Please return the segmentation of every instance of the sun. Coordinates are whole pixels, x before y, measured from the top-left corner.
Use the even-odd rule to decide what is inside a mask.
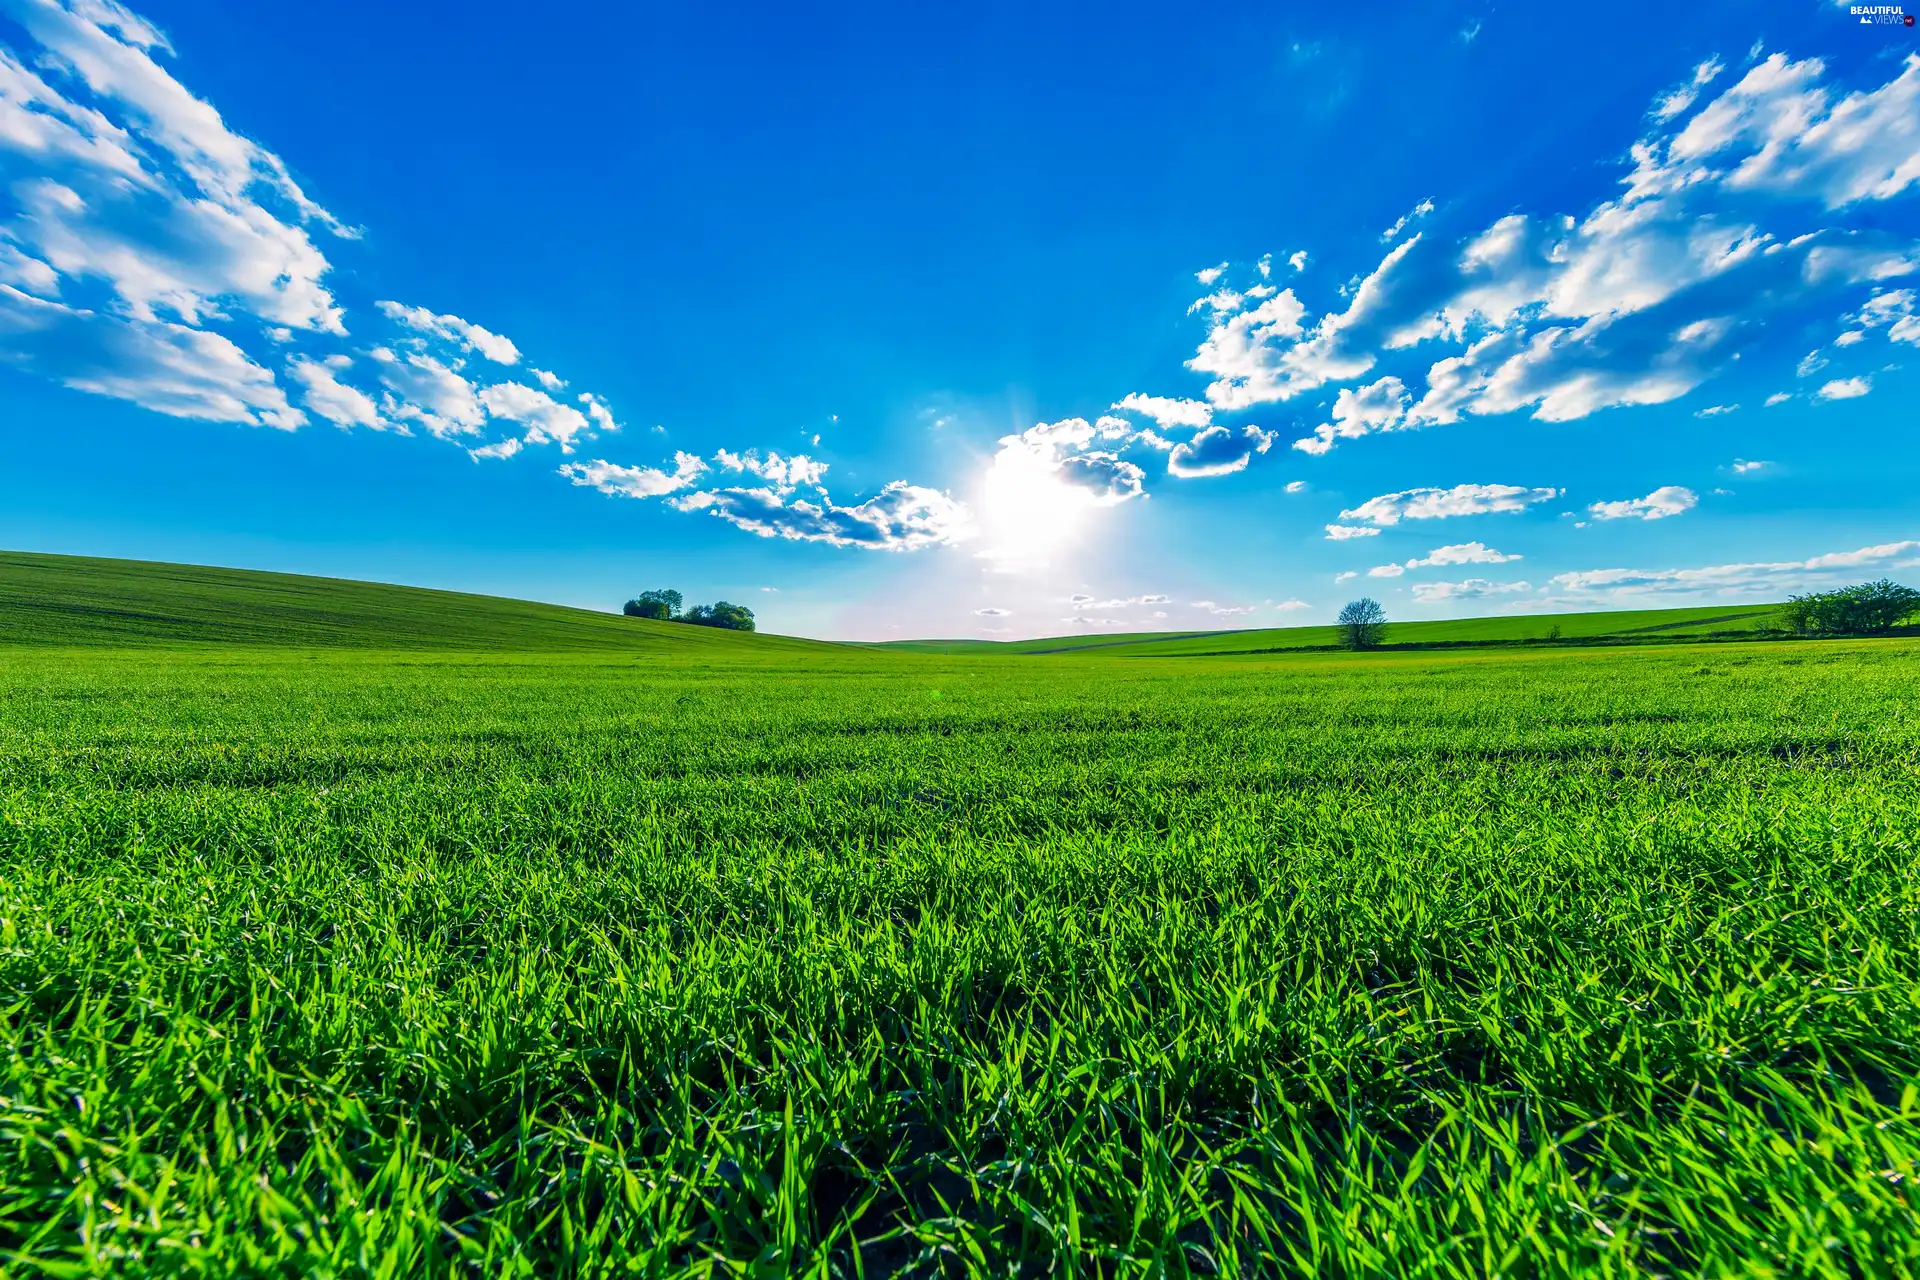
[[[1098,500],[1085,488],[1066,482],[1051,452],[1013,445],[1000,449],[983,477],[980,520],[986,546],[979,554],[1006,571],[1043,566],[1070,549],[1082,533]]]

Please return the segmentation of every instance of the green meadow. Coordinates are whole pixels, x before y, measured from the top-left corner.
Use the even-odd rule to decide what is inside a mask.
[[[12,554],[0,557],[0,1273],[11,1276],[1915,1276],[1920,1268],[1920,640],[1794,641],[1152,657],[1147,644],[1055,654],[843,647],[371,584]],[[1745,627],[1725,610],[1562,623],[1567,636]]]

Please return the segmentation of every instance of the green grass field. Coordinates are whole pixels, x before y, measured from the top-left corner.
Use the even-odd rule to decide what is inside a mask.
[[[301,646],[247,612],[253,643],[214,644],[240,583],[122,565],[129,621],[100,621],[97,561],[47,569],[8,558],[0,664],[0,1271],[8,1275],[688,1275],[1909,1276],[1920,1272],[1920,716],[1920,643],[1892,640],[1154,659],[943,655],[809,644],[452,597],[496,630],[476,640],[410,594],[284,579],[284,611],[327,618]]]

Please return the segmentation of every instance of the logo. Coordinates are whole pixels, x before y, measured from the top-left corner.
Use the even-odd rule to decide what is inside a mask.
[[[1870,4],[1854,4],[1849,7],[1849,15],[1855,17],[1858,23],[1866,25],[1883,25],[1913,27],[1915,23],[1915,16],[1905,12],[1903,5]]]

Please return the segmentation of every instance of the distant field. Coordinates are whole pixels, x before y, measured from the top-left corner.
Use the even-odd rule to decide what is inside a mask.
[[[742,643],[738,634],[524,601],[355,581],[185,565],[0,552],[0,644],[217,644],[545,651],[614,648],[722,651]],[[779,647],[819,648],[812,642],[759,636],[750,642],[756,653]]]
[[[1920,1265],[1920,1050],[1920,645],[1898,641],[1217,658],[1204,666],[1112,658],[990,662],[736,638],[738,646],[539,654],[242,648],[0,648],[0,1272],[23,1275],[1122,1275],[1902,1275]]]
[[[1398,622],[1388,626],[1387,645],[1543,640],[1557,627],[1559,636],[1570,639],[1700,636],[1711,632],[1750,630],[1767,625],[1779,606],[1764,604],[1738,607],[1714,606],[1670,609],[1511,616],[1445,621]],[[1169,632],[1066,636],[1021,641],[933,640],[882,642],[878,647],[947,654],[1021,653],[1030,654],[1076,653],[1136,657],[1253,653],[1329,647],[1339,643],[1335,627],[1323,626],[1203,632]]]

